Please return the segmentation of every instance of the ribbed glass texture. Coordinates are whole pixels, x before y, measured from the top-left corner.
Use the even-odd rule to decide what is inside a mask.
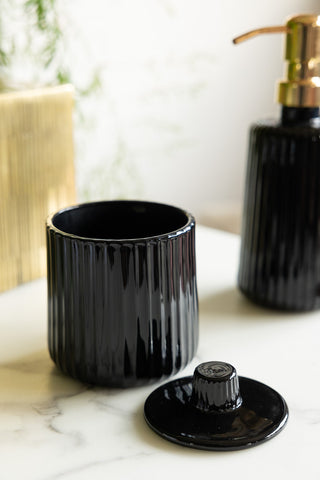
[[[251,130],[245,194],[240,263],[238,280],[241,291],[256,302],[275,308],[290,310],[310,310],[320,307],[320,126],[316,119],[313,125],[283,125],[271,122],[267,122],[254,125]]]
[[[232,365],[221,362],[207,362],[198,366],[195,370],[192,382],[192,387],[191,404],[203,412],[231,412],[240,406],[242,400],[239,390],[239,381],[236,371]]]
[[[148,383],[175,373],[191,361],[195,353],[198,340],[198,310],[196,280],[194,222],[192,221],[183,231],[176,235],[128,241],[123,240],[105,241],[85,239],[62,233],[50,223],[47,227],[48,265],[48,338],[50,355],[60,369],[71,376],[90,383],[112,386],[125,387]]]

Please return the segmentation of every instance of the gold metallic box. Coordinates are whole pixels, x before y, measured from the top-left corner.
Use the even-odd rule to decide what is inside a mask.
[[[33,90],[0,94],[0,292],[37,278],[46,274],[45,221],[48,214],[68,205],[75,203],[75,190],[73,138],[73,87],[68,85]]]

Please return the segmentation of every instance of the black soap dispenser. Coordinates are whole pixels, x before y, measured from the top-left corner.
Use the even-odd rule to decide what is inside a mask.
[[[286,36],[287,79],[279,83],[278,92],[278,99],[282,107],[281,118],[277,120],[261,121],[251,126],[245,191],[238,284],[241,291],[253,301],[272,308],[296,311],[312,310],[320,307],[320,118],[319,114],[320,98],[320,15],[298,15],[289,19],[286,25],[278,27],[268,27],[252,31],[235,39],[236,43],[261,33],[284,32]]]

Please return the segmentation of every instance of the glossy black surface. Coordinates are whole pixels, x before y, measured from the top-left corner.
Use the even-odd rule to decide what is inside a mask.
[[[290,310],[310,310],[320,307],[320,121],[318,108],[303,108],[283,107],[281,122],[271,121],[258,123],[251,128],[244,206],[240,262],[238,281],[241,291],[253,301],[274,308]]]
[[[47,222],[48,278],[48,339],[50,355],[59,368],[64,372],[83,381],[96,384],[120,387],[128,387],[148,383],[174,374],[186,365],[194,356],[198,340],[198,312],[195,257],[195,222],[191,215],[174,207],[146,202],[128,201],[87,203],[58,212]]]
[[[222,362],[207,362],[199,365],[196,369],[193,376],[191,402],[194,406],[203,412],[223,412],[232,411],[240,405],[242,401],[239,389],[238,377],[236,371],[232,365]]]
[[[203,367],[210,373],[199,374],[198,366],[193,377],[187,377],[170,382],[156,389],[148,398],[145,403],[145,418],[149,426],[162,437],[177,444],[194,448],[208,450],[237,450],[255,446],[272,438],[282,430],[288,418],[288,408],[283,398],[275,391],[269,387],[257,381],[243,377],[238,377],[234,368],[228,364],[221,362],[206,362]],[[205,378],[207,382],[196,386],[200,377]],[[224,378],[220,376],[221,367],[225,369]],[[201,389],[201,395],[198,390],[195,396],[194,388]],[[206,401],[198,402],[199,396]]]

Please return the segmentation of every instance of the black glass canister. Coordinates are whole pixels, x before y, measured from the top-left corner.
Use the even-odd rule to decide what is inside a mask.
[[[300,15],[290,19],[284,27],[271,27],[268,31],[283,31],[287,34],[286,57],[288,61],[288,79],[279,84],[279,101],[282,105],[281,119],[259,122],[251,127],[244,202],[240,260],[238,282],[240,290],[253,301],[272,308],[296,311],[312,310],[320,307],[320,118],[319,114],[320,96],[320,15]],[[262,31],[249,32],[249,37]]]
[[[195,256],[195,222],[192,215],[176,207],[156,203],[133,201],[106,201],[79,205],[62,210],[51,216],[47,222],[48,294],[48,344],[51,358],[63,372],[85,382],[113,387],[131,387],[145,384],[170,376],[186,366],[194,356],[198,340],[198,310]]]

